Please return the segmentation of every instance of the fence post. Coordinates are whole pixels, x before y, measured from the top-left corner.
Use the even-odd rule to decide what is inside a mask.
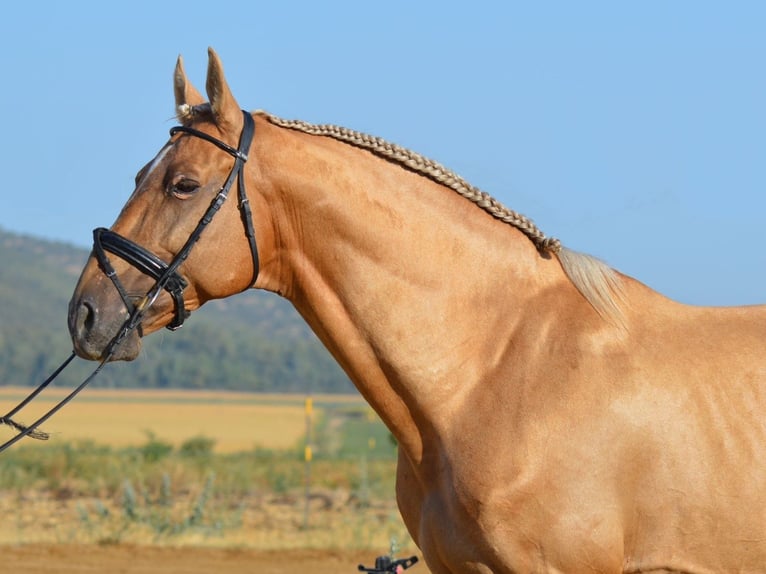
[[[303,528],[308,529],[309,518],[311,473],[312,451],[311,443],[312,439],[312,423],[313,401],[312,396],[307,396],[305,402],[306,437],[304,450],[305,470],[305,498],[304,521]]]

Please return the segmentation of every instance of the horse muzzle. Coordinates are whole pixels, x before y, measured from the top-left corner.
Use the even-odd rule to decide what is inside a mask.
[[[79,285],[69,304],[68,325],[75,353],[82,358],[90,360],[101,360],[111,351],[110,361],[117,360],[134,360],[141,350],[141,338],[136,328],[125,335],[120,342],[111,349],[113,342],[129,317],[124,305],[115,298],[100,297],[95,294],[80,292]]]
[[[80,357],[97,360],[130,360],[136,357],[140,349],[141,323],[146,313],[163,290],[170,295],[174,306],[173,317],[166,327],[172,330],[179,329],[189,314],[185,307],[183,293],[188,284],[176,270],[188,254],[190,247],[176,257],[168,264],[147,249],[113,231],[103,228],[96,228],[93,233],[94,238],[93,257],[97,265],[92,272],[84,271],[69,306],[68,323],[75,351]],[[108,253],[121,259],[145,276],[153,280],[154,284],[143,296],[133,297],[111,263]],[[119,300],[113,296],[119,294]]]

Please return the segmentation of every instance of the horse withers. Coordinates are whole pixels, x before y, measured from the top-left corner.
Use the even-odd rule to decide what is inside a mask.
[[[567,250],[524,217],[508,209],[440,165],[402,147],[344,128],[284,120],[264,112],[242,113],[226,82],[218,56],[210,51],[206,99],[188,83],[180,58],[174,76],[176,110],[181,126],[136,178],[136,188],[112,228],[103,231],[70,302],[69,325],[76,352],[89,359],[101,359],[126,319],[138,316],[141,325],[110,351],[112,359],[134,359],[140,351],[141,336],[177,323],[208,300],[230,296],[250,288],[266,289],[290,299],[398,440],[397,498],[404,521],[433,573],[506,572],[766,572],[766,407],[766,307],[704,308],[679,305],[590,257]],[[242,148],[251,119],[255,129],[249,149]]]

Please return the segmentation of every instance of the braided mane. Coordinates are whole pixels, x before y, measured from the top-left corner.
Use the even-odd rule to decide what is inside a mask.
[[[369,151],[393,162],[399,164],[452,190],[473,203],[494,217],[518,229],[531,240],[541,254],[556,254],[564,271],[575,286],[601,316],[617,324],[623,324],[623,318],[619,303],[621,296],[621,280],[615,271],[596,258],[564,248],[558,239],[546,236],[529,218],[506,207],[487,193],[470,184],[458,175],[440,164],[417,153],[377,137],[332,124],[313,124],[299,120],[286,120],[260,110],[258,114],[274,125],[312,135],[329,137]]]

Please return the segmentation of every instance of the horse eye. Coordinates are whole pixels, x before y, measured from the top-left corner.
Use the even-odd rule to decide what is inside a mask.
[[[186,178],[180,178],[176,181],[172,181],[168,188],[169,193],[179,198],[186,198],[195,193],[199,190],[200,186],[198,182],[194,180]]]

